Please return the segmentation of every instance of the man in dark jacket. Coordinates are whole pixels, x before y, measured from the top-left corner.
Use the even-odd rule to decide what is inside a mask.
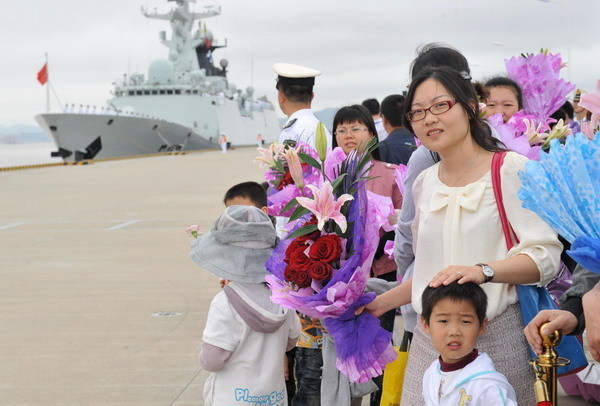
[[[416,142],[413,134],[402,126],[402,122],[404,106],[403,106],[405,97],[401,95],[389,95],[381,102],[381,113],[384,127],[389,135],[384,141],[380,143],[380,154],[382,161],[394,164],[402,164],[407,165],[409,158],[416,148]]]

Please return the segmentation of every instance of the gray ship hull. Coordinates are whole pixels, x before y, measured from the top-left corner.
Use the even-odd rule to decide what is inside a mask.
[[[113,96],[101,110],[101,114],[88,114],[97,111],[96,107],[80,104],[77,111],[75,105],[64,106],[63,113],[51,114],[41,114],[35,117],[40,125],[55,141],[59,149],[58,154],[68,160],[75,160],[143,155],[172,150],[191,150],[218,147],[217,143],[223,134],[233,146],[257,145],[259,137],[266,142],[276,140],[281,129],[273,104],[264,96],[256,98],[252,86],[242,90],[229,83],[227,76],[228,61],[223,59],[215,66],[213,60],[213,52],[228,45],[219,43],[207,29],[195,21],[221,14],[220,7],[206,6],[202,11],[194,11],[189,8],[191,0],[178,0],[176,7],[165,13],[149,12],[142,7],[142,14],[148,18],[169,21],[172,29],[171,39],[167,40],[165,31],[161,32],[161,41],[169,50],[167,59],[156,59],[149,65],[147,78],[141,73],[125,74],[114,82]]]
[[[62,113],[37,115],[35,119],[44,130],[52,136],[58,147],[74,153],[64,160],[71,161],[75,159],[75,151],[83,151],[100,136],[102,148],[94,158],[109,158],[150,154],[171,150],[193,150],[211,148],[218,148],[217,144],[202,137],[189,128],[181,125],[163,120],[137,117],[93,114],[68,114]]]

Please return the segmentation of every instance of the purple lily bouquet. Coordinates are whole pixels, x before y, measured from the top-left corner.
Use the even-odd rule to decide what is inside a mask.
[[[397,356],[391,345],[391,334],[380,327],[379,320],[367,312],[357,316],[353,315],[356,309],[369,303],[375,298],[375,293],[364,293],[372,262],[379,240],[379,224],[377,220],[377,208],[367,200],[366,184],[370,167],[370,152],[377,146],[375,141],[346,156],[340,148],[334,149],[330,154],[326,154],[325,130],[317,132],[316,142],[317,148],[316,159],[309,153],[298,154],[298,158],[306,163],[321,175],[319,181],[305,186],[311,193],[290,198],[281,211],[290,213],[290,233],[276,248],[265,266],[269,273],[266,278],[272,292],[272,301],[311,317],[321,319],[336,345],[336,367],[353,382],[364,382],[381,374],[386,365]]]
[[[526,114],[522,111],[519,111],[510,118],[507,123],[504,123],[501,114],[497,114],[490,116],[487,120],[490,125],[494,128],[499,135],[500,139],[508,149],[523,155],[532,160],[539,161],[541,151],[549,146],[551,140],[564,138],[572,134],[571,128],[564,123],[562,119],[557,122],[552,130],[545,124],[539,123],[534,116]]]
[[[549,117],[562,106],[567,99],[568,95],[576,86],[567,82],[560,78],[560,70],[564,65],[559,54],[552,54],[543,49],[539,54],[525,54],[505,60],[505,64],[508,75],[519,84],[523,93],[523,109],[511,117],[507,123],[503,123],[502,116],[497,114],[488,118],[488,122],[496,131],[507,148],[536,161],[540,160],[540,151],[547,149],[551,140],[565,138],[573,133],[571,128],[560,119],[551,130],[549,125],[557,121]]]
[[[548,118],[564,104],[569,94],[575,89],[575,85],[560,79],[560,69],[564,66],[560,54],[551,54],[546,49],[537,54],[524,54],[504,61],[508,75],[520,85],[523,93],[523,99],[524,111],[534,117],[536,121],[544,126],[548,124]]]

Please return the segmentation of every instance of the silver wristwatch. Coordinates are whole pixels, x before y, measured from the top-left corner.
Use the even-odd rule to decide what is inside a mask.
[[[477,266],[481,266],[482,270],[483,273],[486,279],[485,279],[484,283],[490,282],[493,278],[495,274],[495,272],[493,268],[489,265],[484,263],[478,263]]]

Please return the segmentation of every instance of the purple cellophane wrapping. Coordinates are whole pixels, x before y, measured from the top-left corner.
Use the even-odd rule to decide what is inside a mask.
[[[399,164],[396,169],[394,173],[395,180],[401,194],[404,195],[404,183],[407,177],[408,173],[408,168],[407,166],[403,164]]]
[[[285,268],[285,252],[292,240],[286,238],[276,247],[266,266],[269,273],[266,278],[272,292],[272,301],[314,318],[322,319],[336,344],[337,359],[336,367],[353,382],[364,382],[380,374],[385,365],[395,358],[395,354],[391,346],[390,335],[380,327],[378,319],[366,312],[354,317],[355,309],[372,301],[375,295],[364,293],[374,254],[378,245],[379,237],[375,211],[369,205],[365,188],[361,187],[355,194],[348,211],[348,222],[353,224],[352,236],[348,241],[352,248],[352,254],[334,274],[328,283],[316,294],[311,288],[295,289],[286,281],[283,275]],[[302,226],[305,221],[299,221],[292,231]]]
[[[503,122],[502,114],[495,114],[486,119],[490,125],[498,134],[500,139],[506,147],[508,149],[523,155],[532,160],[539,160],[541,148],[540,146],[531,146],[527,137],[521,134],[524,126],[522,122],[523,115],[516,114],[506,123]]]
[[[526,112],[535,116],[538,122],[545,123],[551,115],[561,107],[567,100],[567,96],[575,89],[575,85],[564,81],[559,76],[562,63],[560,54],[545,54],[542,53],[526,57],[520,56],[505,60],[505,64],[508,75],[520,85],[523,93],[523,107]]]
[[[396,358],[396,353],[391,345],[391,333],[381,327],[378,319],[369,313],[365,312],[358,316],[354,315],[354,310],[371,302],[375,296],[374,292],[362,296],[343,314],[338,318],[330,318],[324,319],[325,326],[335,341],[337,358],[336,367],[353,382],[366,382],[373,377],[381,375],[385,366]]]

